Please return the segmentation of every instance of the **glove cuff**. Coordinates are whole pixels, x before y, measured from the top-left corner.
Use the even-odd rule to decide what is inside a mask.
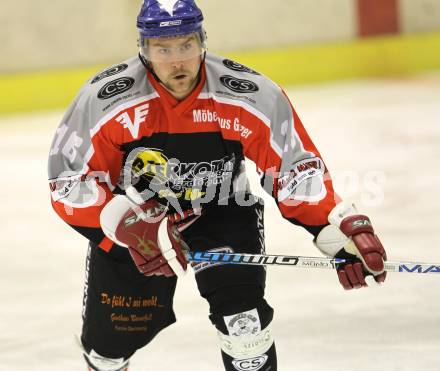
[[[328,219],[329,223],[340,228],[341,222],[346,218],[350,216],[353,216],[358,214],[358,212],[354,204],[346,201],[342,201],[334,207],[331,211],[328,216]]]

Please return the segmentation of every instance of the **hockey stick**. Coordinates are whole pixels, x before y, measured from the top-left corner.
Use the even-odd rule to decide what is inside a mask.
[[[187,257],[188,261],[194,263],[219,264],[259,265],[275,265],[288,266],[300,268],[311,268],[334,269],[346,261],[342,259],[318,257],[291,256],[283,255],[246,254],[236,253],[208,252],[188,252]],[[387,261],[385,264],[385,270],[389,272],[404,273],[440,273],[440,264],[411,262],[391,262]]]

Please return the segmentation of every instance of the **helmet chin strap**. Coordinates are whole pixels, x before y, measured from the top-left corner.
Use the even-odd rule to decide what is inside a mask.
[[[148,71],[149,72],[150,72],[157,82],[163,84],[163,83],[159,77],[157,75],[152,67],[150,62],[147,60],[145,58],[141,53],[138,53],[138,56],[141,62]],[[201,71],[201,69],[206,59],[206,50],[203,54],[203,57],[201,61],[198,73],[198,81],[200,81]]]
[[[157,82],[163,84],[161,80],[157,75],[151,66],[151,65],[145,58],[145,57],[140,54],[142,53],[138,53],[138,56],[141,62],[148,71],[149,72],[150,72]]]

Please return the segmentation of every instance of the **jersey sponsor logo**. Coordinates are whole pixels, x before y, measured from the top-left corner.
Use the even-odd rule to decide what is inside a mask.
[[[128,68],[128,64],[121,64],[114,66],[102,72],[95,76],[91,82],[91,84],[94,84],[105,78],[115,75],[122,72]]]
[[[161,150],[155,149],[146,149],[139,152],[133,162],[131,166],[132,172],[135,177],[139,177],[143,176],[147,178],[151,182],[154,184],[163,184],[168,181],[167,170],[168,158],[163,154]]]
[[[247,139],[251,134],[252,136],[253,131],[241,124],[239,118],[236,117],[233,119],[221,117],[216,111],[212,111],[205,109],[197,109],[193,111],[193,119],[194,123],[218,123],[219,127],[222,129],[232,130],[239,133],[240,136]]]
[[[193,186],[197,186],[217,184],[221,183],[225,177],[231,176],[234,166],[234,159],[227,156],[221,159],[208,162],[181,162],[176,159],[169,160],[160,150],[147,148],[139,151],[133,161],[131,166],[133,176],[138,177],[144,176],[151,182],[157,184],[164,184],[170,182],[174,187],[181,188],[190,188]]]
[[[252,69],[245,66],[239,63],[228,59],[224,59],[223,62],[224,65],[228,68],[234,71],[240,72],[244,72],[249,73],[255,75],[260,75],[260,74]]]
[[[178,199],[182,198],[186,200],[187,201],[194,201],[203,197],[207,193],[195,188],[188,188],[184,190],[174,191],[170,189],[160,189],[157,193],[159,198],[170,199]]]
[[[256,100],[252,99],[251,97],[246,95],[242,95],[232,94],[231,92],[227,91],[216,90],[216,92],[215,93],[220,96],[223,96],[229,99],[245,100],[253,104],[256,104]]]
[[[259,91],[259,89],[258,85],[253,82],[249,80],[235,78],[235,77],[227,75],[225,75],[220,77],[220,82],[227,88],[237,93],[250,93]]]
[[[134,120],[132,120],[128,112],[124,112],[115,119],[118,122],[123,125],[123,127],[129,130],[133,138],[137,140],[139,133],[140,125],[146,121],[146,118],[149,112],[149,103],[142,105],[134,108]]]
[[[294,198],[295,192],[302,182],[310,178],[317,176],[322,176],[325,170],[325,166],[322,160],[316,157],[317,158],[308,159],[297,162],[293,164],[289,172],[285,175],[279,178],[278,182],[278,186],[279,194],[278,199],[281,201],[287,198]]]
[[[268,359],[268,357],[265,353],[261,356],[252,358],[244,359],[233,359],[232,364],[236,370],[241,371],[257,371],[261,369],[266,363]]]
[[[230,129],[231,127],[232,120],[226,118],[220,117],[216,111],[212,111],[204,109],[196,109],[194,110],[193,111],[193,121],[196,123],[218,123],[221,128],[226,129]]]
[[[69,177],[63,178],[59,178],[51,180],[49,184],[51,192],[52,198],[55,202],[68,196],[76,185],[83,181],[85,177],[84,175],[76,175]]]
[[[103,86],[98,93],[98,98],[102,100],[108,99],[127,91],[134,85],[135,81],[132,77],[123,77],[112,81]]]
[[[226,156],[222,159],[203,162],[181,162],[175,158],[168,159],[166,155],[160,150],[151,148],[139,148],[129,154],[124,170],[123,179],[124,184],[141,184],[142,192],[148,194],[150,197],[155,195],[160,199],[165,199],[173,205],[173,207],[177,207],[181,201],[194,203],[211,201],[213,196],[218,192],[222,194],[229,191],[235,162],[235,156]],[[198,207],[200,206],[194,205],[191,207]]]

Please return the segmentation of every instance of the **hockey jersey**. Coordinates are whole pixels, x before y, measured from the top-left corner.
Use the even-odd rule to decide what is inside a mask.
[[[295,224],[302,226],[315,235],[328,223],[327,216],[337,201],[329,174],[324,162],[283,90],[268,78],[236,62],[208,53],[201,67],[199,83],[191,94],[182,101],[177,101],[145,68],[137,57],[103,71],[85,83],[64,116],[56,132],[49,155],[49,176],[52,204],[58,215],[73,228],[105,250],[111,249],[113,243],[105,237],[99,222],[100,211],[115,194],[122,194],[131,184],[140,192],[154,197],[169,206],[170,212],[182,215],[191,210],[202,210],[214,203],[225,204],[238,195],[249,192],[243,159],[248,158],[255,163],[264,189],[273,196],[283,217]]]

